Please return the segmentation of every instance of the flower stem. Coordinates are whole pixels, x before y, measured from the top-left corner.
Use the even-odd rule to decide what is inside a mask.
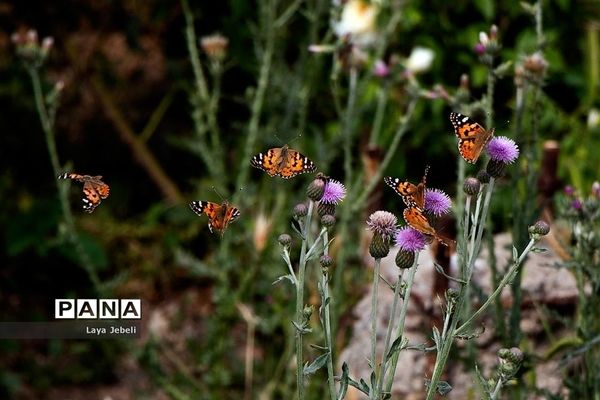
[[[322,285],[323,295],[322,302],[324,309],[323,317],[324,321],[324,332],[326,343],[329,353],[327,364],[328,386],[331,400],[336,400],[337,396],[334,377],[333,360],[333,337],[331,327],[329,288],[329,275],[326,269],[322,268]],[[328,248],[329,244],[328,233],[326,230],[323,236],[324,255],[328,255],[329,250]]]
[[[388,363],[387,364],[386,357],[388,352],[392,334],[394,327],[395,319],[397,310],[398,300],[400,296],[400,289],[402,281],[402,276],[405,269],[401,269],[398,279],[394,287],[394,298],[391,311],[383,349],[382,365],[378,379],[378,393],[382,394],[383,385]]]
[[[96,292],[100,293],[101,289],[101,285],[100,281],[90,257],[83,246],[76,228],[68,198],[68,186],[60,184],[57,182],[58,193],[68,237],[71,242],[74,246],[81,265],[85,270]],[[28,69],[32,83],[36,107],[45,136],[46,143],[55,178],[61,173],[61,169],[56,146],[53,119],[51,119],[45,104],[39,73],[38,69],[32,67]]]
[[[355,113],[355,108],[357,93],[356,89],[358,78],[358,70],[353,66],[350,70],[349,83],[349,90],[346,108],[344,116],[343,135],[344,166],[345,177],[348,182],[352,182],[352,153],[351,151],[352,137]]]
[[[377,367],[376,356],[377,330],[377,317],[378,295],[379,280],[381,259],[377,257],[375,260],[372,293],[371,312],[370,316],[371,326],[371,356],[370,361],[372,374],[376,374]],[[371,387],[369,394],[370,400],[376,400],[378,395],[376,387]]]
[[[304,397],[303,360],[303,337],[304,333],[298,328],[304,327],[304,318],[303,314],[304,304],[304,284],[307,259],[307,251],[311,221],[313,210],[313,202],[310,200],[307,214],[301,232],[303,237],[302,241],[299,265],[298,269],[296,291],[296,328],[295,332],[296,340],[297,381],[297,392],[298,400],[302,400]]]
[[[418,263],[418,253],[416,253],[414,263],[409,270],[409,273],[406,282],[406,286],[403,297],[403,301],[396,330],[395,337],[402,337],[404,333],[404,328],[408,307],[408,303],[416,272]],[[396,352],[392,357],[390,364],[391,366],[388,377],[386,381],[385,388],[385,393],[391,393],[393,382],[399,358],[399,352]],[[382,371],[382,373],[382,380],[386,379]],[[400,281],[396,284],[400,286]]]

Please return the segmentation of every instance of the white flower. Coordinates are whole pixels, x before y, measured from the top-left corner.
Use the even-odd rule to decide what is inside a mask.
[[[479,33],[479,43],[480,43],[485,46],[489,43],[489,39],[488,34],[482,31],[480,32]]]
[[[344,37],[349,35],[353,43],[359,46],[366,46],[372,43],[376,38],[376,18],[378,11],[378,7],[361,0],[350,0],[344,6],[341,16],[341,20],[334,25],[334,31],[338,37]]]
[[[589,112],[587,122],[588,128],[592,129],[596,127],[600,126],[600,112],[598,109],[592,108]]]
[[[406,63],[406,68],[414,74],[424,72],[430,69],[435,55],[432,49],[421,47],[414,47]]]

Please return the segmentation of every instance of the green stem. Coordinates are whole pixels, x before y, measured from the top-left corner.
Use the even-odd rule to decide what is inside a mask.
[[[304,327],[304,317],[303,313],[304,305],[304,288],[305,274],[307,259],[307,250],[309,238],[309,234],[313,210],[313,202],[310,200],[307,214],[302,229],[303,238],[301,248],[300,258],[297,277],[296,294],[296,322],[297,326],[295,331],[296,341],[297,380],[297,390],[298,400],[302,400],[304,397],[303,360],[303,333],[297,328]]]
[[[379,280],[381,259],[376,257],[375,262],[373,280],[371,310],[370,318],[371,324],[371,330],[370,334],[371,338],[371,357],[370,361],[372,374],[376,374],[377,366],[376,352],[377,334],[377,316],[378,294]],[[378,399],[377,388],[372,386],[369,393],[370,394],[369,398],[373,400]]]
[[[336,400],[337,396],[335,385],[333,362],[333,337],[331,327],[330,305],[329,294],[329,277],[328,270],[322,268],[322,285],[323,295],[322,304],[325,304],[324,309],[324,333],[326,341],[326,345],[329,351],[329,355],[327,363],[328,386],[331,400]],[[323,236],[324,255],[328,255],[329,250],[328,248],[329,244],[328,233],[326,230]]]
[[[487,186],[486,196],[481,214],[481,218],[477,218],[479,206],[481,201],[479,196],[477,204],[475,223],[471,230],[471,236],[476,235],[475,240],[467,251],[469,252],[467,259],[468,261],[467,266],[461,266],[461,271],[463,271],[464,278],[465,283],[461,285],[458,302],[455,309],[459,314],[464,310],[465,302],[468,301],[468,290],[473,268],[481,243],[481,237],[484,227],[494,185],[495,180],[492,176]],[[451,321],[447,336],[442,338],[443,342],[441,350],[438,350],[436,361],[427,393],[427,400],[432,400],[448,359],[453,342],[453,340],[457,333],[456,329],[461,315],[454,315]]]
[[[493,392],[492,392],[490,396],[490,400],[495,400],[498,396],[502,387],[502,378],[498,378],[498,380]]]
[[[74,246],[82,267],[85,269],[96,293],[100,293],[101,289],[101,283],[90,257],[83,246],[76,228],[68,198],[68,185],[62,185],[57,181],[58,194],[69,240]],[[32,83],[35,102],[45,136],[46,143],[55,179],[61,173],[61,169],[56,146],[55,139],[54,126],[45,105],[42,87],[38,69],[34,68],[28,68]]]
[[[402,277],[404,270],[402,269],[399,274],[398,279],[394,287],[394,298],[391,311],[383,349],[382,365],[378,379],[378,393],[382,394],[384,380],[387,368],[388,362],[386,361],[386,357],[388,353],[396,316],[398,301],[400,297],[400,289],[402,281]]]
[[[403,301],[397,326],[395,337],[403,337],[405,321],[408,309],[408,304],[418,264],[418,258],[419,254],[417,252],[413,264],[409,270],[409,272],[406,283],[406,286],[403,297]],[[385,388],[385,393],[391,393],[395,374],[397,367],[400,352],[396,352],[392,357],[390,364],[391,366],[388,377],[386,381]],[[382,373],[382,380],[386,379],[382,371]],[[397,285],[401,284],[399,281]]]

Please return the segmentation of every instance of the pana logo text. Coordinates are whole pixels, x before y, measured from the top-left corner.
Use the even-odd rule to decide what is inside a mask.
[[[55,299],[55,319],[141,319],[142,314],[141,299]]]

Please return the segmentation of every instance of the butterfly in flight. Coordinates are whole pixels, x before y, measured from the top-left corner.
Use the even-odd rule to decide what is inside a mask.
[[[459,140],[458,145],[459,152],[465,161],[474,164],[478,159],[482,151],[494,134],[494,128],[487,130],[477,123],[468,117],[458,113],[450,112],[450,120],[454,128],[455,133]]]
[[[420,183],[416,185],[407,181],[403,181],[398,178],[388,177],[384,178],[385,183],[393,189],[396,193],[400,195],[407,206],[415,206],[423,210],[424,206],[426,183],[426,177],[430,166],[426,166],[423,177]]]
[[[313,172],[317,169],[312,161],[307,157],[295,150],[291,149],[286,145],[280,148],[271,148],[264,153],[260,153],[252,157],[251,161],[251,165],[264,171],[271,177],[276,176],[286,179],[291,178],[299,174]]]
[[[404,210],[403,215],[404,219],[409,226],[418,231],[426,235],[432,236],[445,246],[451,241],[439,235],[429,222],[422,209],[417,207],[413,205],[408,207]]]
[[[235,207],[231,206],[225,201],[221,204],[205,201],[193,201],[189,203],[190,209],[195,213],[200,216],[204,213],[208,218],[208,226],[210,231],[216,230],[222,236],[229,223],[235,220],[240,214],[239,210]]]
[[[109,195],[110,189],[108,185],[101,180],[103,176],[97,176],[83,175],[72,173],[64,173],[58,176],[58,179],[69,179],[83,183],[83,191],[84,197],[82,198],[83,204],[83,210],[88,213],[92,213],[102,200],[107,198]]]

